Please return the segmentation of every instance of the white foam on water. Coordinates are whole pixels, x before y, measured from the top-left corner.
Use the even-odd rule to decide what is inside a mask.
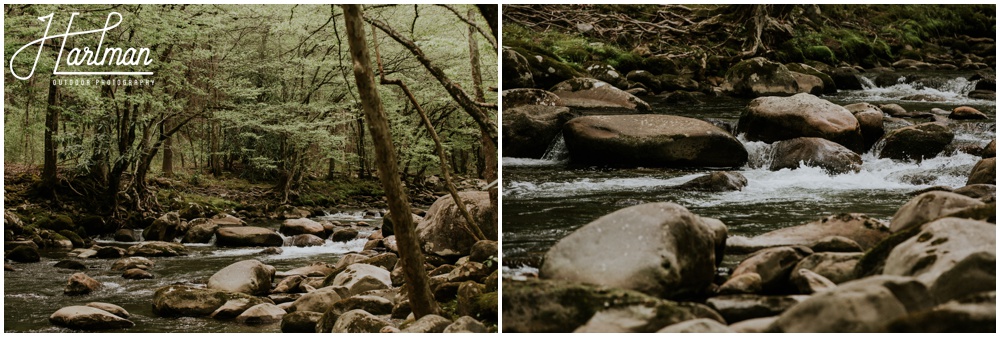
[[[521,166],[525,167],[530,166],[550,166],[559,165],[563,163],[557,160],[545,159],[521,158],[509,157],[502,157],[502,165],[506,167],[511,166]]]
[[[300,247],[288,246],[280,247],[283,253],[271,255],[258,255],[264,248],[260,247],[248,248],[222,249],[211,251],[209,255],[218,257],[237,256],[254,256],[258,259],[264,261],[293,259],[321,255],[341,255],[349,253],[362,251],[368,238],[359,238],[346,242],[334,242],[327,239],[322,246]]]
[[[928,86],[917,83],[902,83],[906,75],[900,75],[900,83],[885,87],[878,87],[872,80],[865,77],[860,77],[863,90],[841,90],[838,97],[850,100],[873,102],[897,101],[906,96],[922,94],[940,97],[944,99],[943,104],[971,104],[995,106],[995,101],[974,99],[967,96],[975,87],[976,81],[970,81],[963,77],[957,77],[943,82],[936,87]]]
[[[537,277],[539,270],[538,268],[526,266],[513,267],[503,266],[502,269],[502,274],[505,278],[509,278],[516,281],[526,281],[529,277],[533,278]]]

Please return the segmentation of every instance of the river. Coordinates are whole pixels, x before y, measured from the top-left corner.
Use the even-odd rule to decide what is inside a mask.
[[[980,157],[954,150],[919,163],[879,159],[870,152],[861,156],[864,162],[860,172],[830,176],[820,168],[804,167],[793,170],[768,171],[765,164],[769,145],[740,139],[750,154],[750,163],[738,170],[749,180],[742,191],[726,192],[685,192],[665,188],[683,183],[709,171],[650,168],[617,169],[570,166],[559,136],[543,159],[502,158],[503,171],[502,202],[503,206],[502,239],[505,277],[520,278],[537,272],[537,262],[554,243],[594,219],[622,208],[643,203],[669,201],[682,205],[698,215],[720,219],[727,225],[730,236],[753,236],[777,229],[803,224],[827,215],[845,212],[863,213],[887,222],[900,206],[911,198],[907,193],[937,185],[964,187],[969,173]],[[971,99],[966,96],[976,84],[967,80],[968,73],[924,73],[933,84],[898,84],[878,88],[870,78],[863,78],[864,90],[844,90],[822,98],[841,105],[867,101],[875,105],[895,103],[910,111],[928,111],[932,108],[951,109],[958,106],[971,106],[988,115],[990,120],[954,121],[951,127],[955,134],[953,145],[984,146],[995,137],[996,107],[994,101]],[[735,124],[750,100],[721,97],[708,99],[702,104],[665,104],[655,97],[642,97],[653,106],[653,113],[722,120]],[[900,98],[916,94],[926,94],[944,98],[937,102],[909,101]],[[727,255],[724,265],[732,268],[743,256]],[[915,124],[930,120],[907,119]]]
[[[305,266],[317,261],[334,264],[347,253],[360,252],[367,241],[366,237],[380,225],[381,218],[365,218],[364,211],[335,213],[312,219],[338,221],[345,223],[359,222],[366,225],[359,227],[359,239],[336,243],[327,239],[323,246],[305,247],[282,247],[282,253],[275,255],[258,255],[263,248],[223,248],[208,244],[184,244],[189,251],[188,256],[150,258],[156,265],[149,271],[157,277],[146,280],[128,280],[121,277],[121,272],[110,271],[110,266],[116,259],[79,259],[66,256],[68,251],[41,250],[42,262],[13,265],[18,271],[4,273],[4,332],[70,332],[74,330],[51,325],[47,318],[60,308],[73,305],[83,305],[90,302],[104,302],[119,305],[128,311],[135,326],[118,332],[142,333],[167,332],[280,332],[280,323],[254,326],[238,324],[230,320],[216,320],[209,318],[165,318],[154,315],[152,311],[152,297],[157,288],[176,283],[191,283],[204,284],[217,271],[233,263],[248,259],[257,259],[276,268],[278,272]],[[63,294],[63,289],[70,275],[80,271],[56,268],[52,266],[64,258],[83,262],[89,269],[81,271],[103,284],[101,289],[87,295],[69,296]],[[98,238],[97,244],[125,247],[131,244]],[[275,220],[252,224],[277,230],[281,222]]]

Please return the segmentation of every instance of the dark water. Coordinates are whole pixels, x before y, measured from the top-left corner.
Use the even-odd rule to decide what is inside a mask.
[[[149,258],[156,263],[151,272],[156,278],[148,280],[128,280],[121,277],[121,272],[109,271],[114,259],[79,259],[67,256],[68,251],[44,251],[41,263],[13,264],[17,271],[4,273],[4,332],[69,332],[74,330],[54,326],[48,322],[48,317],[60,308],[73,305],[83,305],[90,302],[104,302],[119,305],[128,311],[135,326],[118,332],[281,332],[279,323],[255,326],[240,325],[232,321],[219,321],[208,318],[160,318],[152,313],[152,296],[157,288],[175,283],[191,283],[204,284],[217,271],[233,263],[248,259],[256,259],[275,267],[277,271],[286,271],[319,261],[334,264],[346,253],[361,251],[367,239],[358,239],[345,243],[337,243],[327,240],[323,246],[309,247],[282,247],[283,253],[279,255],[256,255],[264,248],[221,248],[208,244],[186,244],[190,254],[186,256],[163,258]],[[68,296],[63,294],[63,289],[70,275],[81,271],[55,268],[54,264],[66,258],[80,261],[89,268],[82,272],[102,283],[102,289],[88,295]],[[363,219],[364,212],[346,212],[315,219],[337,220],[344,223],[361,222],[374,226],[380,225],[381,219]],[[374,229],[369,230],[359,227],[360,237],[367,237]],[[98,241],[102,245],[124,245],[114,241]],[[276,221],[266,226],[276,229],[281,224]]]
[[[920,163],[903,163],[877,158],[871,152],[862,156],[864,163],[861,172],[831,176],[820,169],[807,167],[773,172],[761,167],[766,161],[767,144],[742,140],[750,153],[751,163],[739,170],[748,180],[748,185],[740,192],[686,192],[667,189],[703,174],[708,170],[571,168],[566,165],[564,149],[555,143],[546,159],[503,158],[503,253],[505,258],[539,257],[557,241],[590,221],[619,209],[642,203],[668,201],[680,204],[697,214],[722,220],[728,227],[730,236],[752,236],[773,230],[806,223],[827,215],[845,212],[864,213],[887,222],[900,206],[911,198],[906,193],[937,185],[956,187],[964,186],[969,173],[979,157],[955,151]],[[961,105],[973,106],[991,117],[985,121],[956,122],[951,126],[956,135],[954,142],[982,147],[995,137],[995,102],[970,99],[965,96],[975,85],[964,78],[969,74],[942,74],[933,86],[900,84],[884,88],[875,87],[869,83],[865,90],[845,91],[823,98],[841,105],[859,102],[878,104],[897,103],[909,111],[936,108],[948,110]],[[726,98],[712,98],[700,105],[672,105],[647,97],[655,113],[722,120],[735,124],[749,100]],[[914,94],[929,94],[945,98],[944,102],[903,101],[899,98]],[[535,272],[533,268],[505,267],[505,276]],[[925,122],[911,119],[915,123]]]

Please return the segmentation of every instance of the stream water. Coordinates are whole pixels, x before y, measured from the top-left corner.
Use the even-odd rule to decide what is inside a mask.
[[[820,168],[804,167],[793,170],[769,171],[765,163],[770,145],[741,139],[750,154],[750,163],[739,170],[749,182],[741,192],[685,192],[665,188],[683,183],[709,171],[653,168],[614,169],[570,166],[559,136],[543,159],[503,158],[503,234],[504,276],[517,278],[538,272],[535,267],[520,266],[520,261],[537,261],[553,244],[573,231],[599,217],[625,207],[650,202],[670,201],[684,206],[698,215],[720,219],[727,225],[730,236],[754,236],[768,231],[806,223],[827,215],[845,212],[863,213],[887,222],[900,206],[911,198],[907,193],[937,185],[963,187],[972,168],[980,157],[955,151],[922,162],[895,162],[867,153],[862,156],[864,162],[860,172],[830,176]],[[864,90],[844,91],[823,98],[840,105],[862,102],[877,104],[896,103],[910,111],[928,111],[932,108],[950,109],[964,105],[974,107],[990,116],[990,120],[954,121],[951,127],[955,133],[954,143],[982,147],[995,137],[996,102],[972,99],[966,96],[975,86],[964,73],[923,74],[930,84],[898,84],[887,87],[877,87],[866,77]],[[750,100],[727,98],[711,98],[703,104],[666,104],[654,98],[645,98],[653,107],[653,113],[722,120],[735,124]],[[900,98],[915,94],[935,95],[945,100],[937,102],[907,101]],[[740,256],[727,256],[726,264],[731,267],[740,260]],[[916,124],[927,120],[908,119]]]
[[[156,263],[150,272],[157,277],[146,280],[128,280],[121,277],[121,273],[109,270],[115,259],[80,259],[67,256],[68,251],[42,251],[42,262],[13,265],[18,271],[4,273],[4,332],[69,332],[73,330],[51,325],[47,318],[60,308],[72,305],[83,305],[90,302],[104,302],[119,305],[128,311],[135,326],[119,332],[280,332],[280,324],[249,326],[236,323],[230,320],[220,321],[209,318],[165,318],[154,315],[152,311],[152,296],[157,288],[176,283],[193,283],[204,284],[217,271],[233,263],[247,259],[256,259],[275,267],[277,271],[286,271],[318,261],[334,264],[347,253],[360,252],[367,241],[366,237],[378,227],[382,218],[364,218],[365,211],[336,213],[312,219],[339,221],[343,223],[358,222],[367,225],[358,227],[360,239],[337,243],[327,240],[324,245],[311,247],[282,247],[283,253],[276,255],[258,255],[263,248],[222,248],[209,244],[184,244],[189,251],[188,256],[151,258]],[[70,274],[81,271],[55,268],[54,264],[63,259],[73,259],[83,263],[89,268],[82,271],[102,283],[102,288],[88,295],[68,296],[62,293]],[[97,239],[98,244],[128,247],[127,243]],[[254,225],[276,229],[280,226],[280,220]]]

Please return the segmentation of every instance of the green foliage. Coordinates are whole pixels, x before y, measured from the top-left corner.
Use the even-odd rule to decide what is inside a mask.
[[[575,34],[571,34],[554,31],[536,32],[517,24],[505,24],[504,29],[504,45],[521,48],[536,53],[553,57],[559,60],[569,62],[578,70],[582,69],[582,65],[592,61],[600,61],[608,64],[617,69],[635,69],[641,66],[642,57],[612,44],[592,40],[586,37]]]
[[[38,228],[54,230],[54,231],[65,230],[75,230],[75,225],[72,219],[68,215],[62,214],[49,214],[44,216],[43,216],[38,219],[36,225]]]

